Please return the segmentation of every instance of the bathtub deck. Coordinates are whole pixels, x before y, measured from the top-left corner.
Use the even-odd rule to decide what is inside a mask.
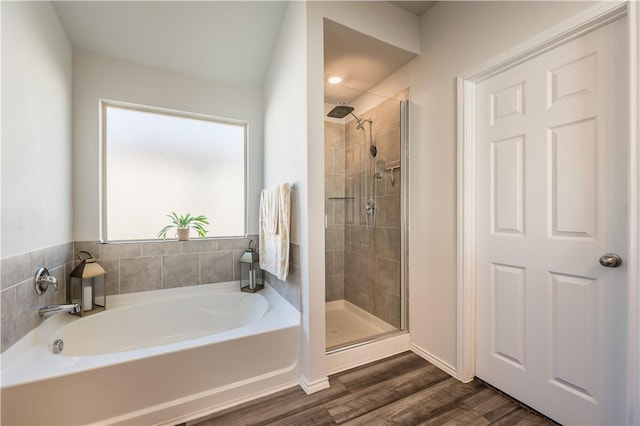
[[[511,399],[487,387],[478,380],[465,384],[458,381],[411,352],[405,353],[337,374],[330,377],[330,388],[307,396],[298,386],[188,423],[185,426],[244,425],[332,425],[339,424],[360,425],[383,424],[447,424],[511,425],[515,424],[538,425],[549,425],[554,423],[524,408]]]

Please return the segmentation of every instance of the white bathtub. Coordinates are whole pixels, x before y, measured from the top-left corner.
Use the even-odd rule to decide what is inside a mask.
[[[298,379],[299,313],[268,286],[260,293],[251,294],[239,292],[236,282],[113,296],[108,298],[106,311],[82,318],[60,313],[44,322],[3,354],[0,376],[2,410],[2,424],[174,424],[297,384]],[[50,345],[56,338],[64,341],[64,350],[55,356]]]

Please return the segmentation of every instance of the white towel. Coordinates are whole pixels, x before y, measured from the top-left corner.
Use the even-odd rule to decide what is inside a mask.
[[[270,189],[266,189],[261,192],[259,226],[260,224],[260,243],[259,247],[260,267],[276,276],[279,280],[286,281],[289,265],[290,204],[290,185],[286,183]]]
[[[279,187],[274,188],[262,190],[260,200],[260,219],[264,227],[265,234],[277,234],[278,230],[280,207],[279,209],[280,193]]]

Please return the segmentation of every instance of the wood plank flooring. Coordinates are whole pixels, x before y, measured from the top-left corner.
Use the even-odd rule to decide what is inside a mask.
[[[187,423],[185,426],[244,425],[475,425],[548,425],[553,423],[521,406],[511,399],[498,393],[477,380],[466,384],[460,382],[411,352],[406,352],[392,357],[334,375],[329,378],[331,388],[308,395],[298,386]]]

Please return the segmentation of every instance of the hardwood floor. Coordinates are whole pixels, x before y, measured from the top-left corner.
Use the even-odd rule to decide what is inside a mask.
[[[553,423],[519,405],[509,398],[500,394],[477,380],[466,384],[460,382],[411,352],[405,353],[330,376],[330,388],[307,396],[299,386],[266,397],[189,422],[186,426],[241,425],[464,425],[548,425]]]

